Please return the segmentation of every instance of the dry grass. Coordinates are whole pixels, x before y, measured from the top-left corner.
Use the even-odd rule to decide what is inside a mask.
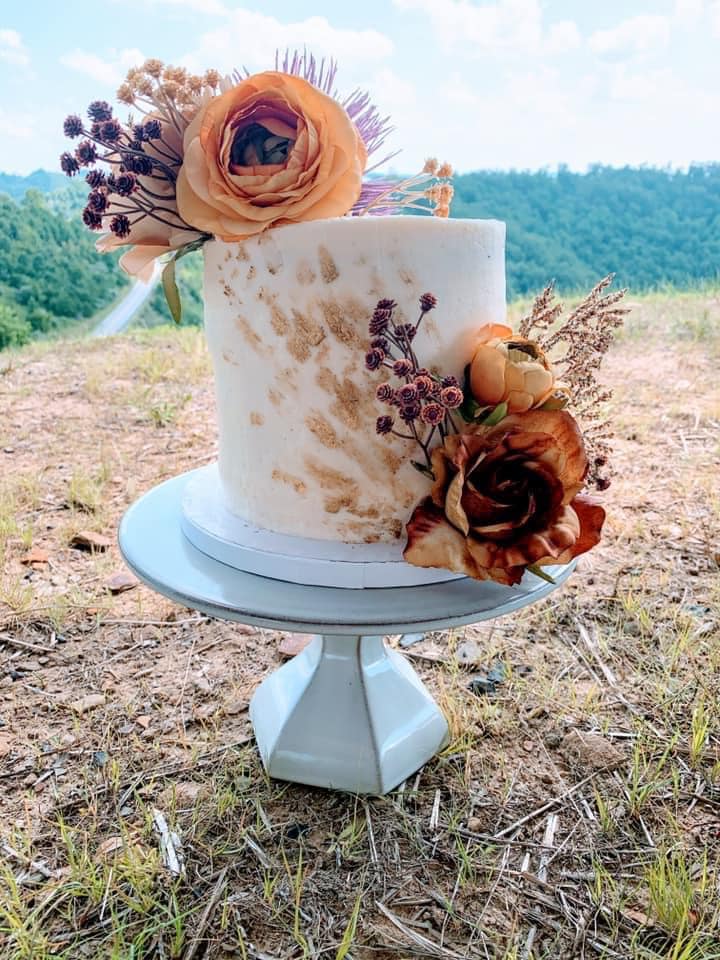
[[[605,957],[707,960],[720,956],[720,487],[720,304],[710,296],[643,299],[606,369],[617,426],[617,479],[606,496],[610,519],[604,543],[553,598],[495,623],[431,637],[409,651],[450,719],[452,744],[408,782],[385,798],[360,798],[266,780],[254,750],[245,708],[254,685],[278,664],[277,634],[231,625],[179,609],[141,586],[113,597],[105,583],[122,565],[116,549],[93,555],[71,548],[72,535],[85,528],[112,536],[124,508],[156,482],[213,458],[213,402],[206,357],[198,334],[172,331],[26,351],[0,360],[0,871],[0,956],[9,960],[291,958],[544,958]],[[183,841],[186,873],[175,878],[164,868],[152,819],[159,809]],[[467,682],[499,660],[507,676],[492,698],[471,693]],[[94,693],[98,704],[82,714],[70,704]],[[30,549],[47,551],[47,560],[28,564]]]

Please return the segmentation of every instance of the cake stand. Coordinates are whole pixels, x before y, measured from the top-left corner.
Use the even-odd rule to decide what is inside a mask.
[[[385,794],[414,772],[447,743],[448,729],[443,714],[407,660],[384,643],[384,635],[437,630],[502,616],[544,597],[569,576],[574,564],[549,569],[555,584],[528,573],[516,588],[465,578],[417,586],[357,589],[303,585],[243,572],[204,554],[185,537],[181,526],[183,493],[195,470],[157,485],[129,508],[120,524],[119,544],[126,563],[151,588],[177,602],[216,617],[277,630],[314,634],[304,651],[263,680],[251,700],[250,715],[262,760],[270,777],[358,793]]]

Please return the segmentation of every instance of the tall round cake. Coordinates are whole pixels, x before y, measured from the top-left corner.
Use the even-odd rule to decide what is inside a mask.
[[[430,291],[437,299],[439,309],[422,320],[415,346],[427,367],[461,378],[479,327],[505,320],[504,223],[491,220],[452,220],[407,216],[325,219],[273,229],[240,244],[212,240],[205,245],[205,327],[215,373],[219,428],[219,472],[222,502],[229,512],[253,527],[288,536],[351,544],[398,543],[414,506],[427,490],[427,479],[413,467],[407,455],[407,441],[394,435],[378,436],[374,425],[382,409],[375,397],[379,376],[365,369],[364,358],[369,342],[368,323],[378,299],[393,298],[399,323],[417,321],[419,296]]]

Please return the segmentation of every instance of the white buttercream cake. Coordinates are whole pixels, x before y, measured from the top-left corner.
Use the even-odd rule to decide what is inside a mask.
[[[205,327],[215,373],[219,428],[219,474],[224,506],[232,514],[256,528],[295,537],[354,544],[400,543],[414,505],[427,493],[428,480],[411,465],[407,440],[376,434],[375,423],[384,410],[374,396],[382,377],[365,369],[364,358],[369,342],[368,323],[379,298],[396,300],[398,322],[415,322],[419,312],[419,297],[427,291],[437,298],[437,308],[424,318],[414,345],[426,366],[461,378],[479,326],[505,320],[504,223],[492,220],[451,220],[400,215],[322,220],[275,228],[241,244],[210,240],[205,246]]]

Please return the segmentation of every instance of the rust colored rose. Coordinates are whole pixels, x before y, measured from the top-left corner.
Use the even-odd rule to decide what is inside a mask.
[[[156,193],[155,206],[163,208],[160,219],[152,216],[132,217],[129,232],[124,238],[111,233],[101,236],[96,243],[96,249],[102,253],[124,246],[133,245],[120,259],[120,265],[127,273],[148,282],[152,275],[156,258],[177,249],[187,243],[197,239],[199,235],[196,231],[183,228],[177,212],[174,184],[159,177],[138,174],[136,178],[140,186]],[[162,140],[168,150],[178,156],[182,156],[182,139],[173,126],[155,115],[149,117],[161,124]],[[106,217],[126,212],[126,201],[116,193],[111,193],[106,211]],[[154,142],[147,142],[143,144],[145,154],[153,159],[168,159],[160,153]]]
[[[271,70],[248,78],[202,106],[184,133],[184,161],[177,182],[178,207],[185,221],[226,241],[243,240],[272,226],[345,215],[359,198],[367,151],[358,131],[343,106],[302,78]]]
[[[444,568],[482,580],[489,579],[508,585],[519,582],[527,565],[563,564],[599,543],[605,510],[580,493],[588,466],[580,432],[576,422],[565,410],[537,411],[507,416],[499,425],[489,428],[477,427],[468,433],[448,436],[443,445],[432,451],[432,464],[435,480],[431,495],[416,508],[407,526],[408,542],[403,557],[416,566]]]
[[[511,328],[502,324],[492,324],[481,328],[477,346],[470,367],[470,386],[473,397],[481,406],[496,405],[502,402],[508,403],[508,413],[524,412],[545,403],[558,388],[551,365],[536,343],[514,334]]]

